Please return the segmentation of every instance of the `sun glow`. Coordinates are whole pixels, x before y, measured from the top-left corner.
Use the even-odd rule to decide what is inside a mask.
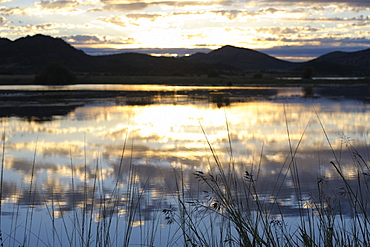
[[[70,40],[74,38],[72,44],[78,48],[91,48],[99,50],[104,48],[121,49],[150,48],[192,48],[205,47],[214,49],[227,44],[256,49],[293,46],[298,48],[308,46],[342,47],[357,46],[358,50],[370,46],[366,42],[368,7],[364,5],[358,6],[351,2],[346,3],[332,3],[328,5],[308,1],[289,4],[285,2],[273,2],[268,4],[264,1],[235,2],[215,1],[148,1],[143,2],[127,1],[39,1],[26,3],[18,1],[3,1],[4,6],[0,12],[1,36],[13,39],[38,33],[49,34]],[[290,57],[288,52],[278,57]],[[86,39],[77,39],[83,35]],[[268,30],[260,31],[267,26]],[[289,60],[300,60],[298,57]],[[307,59],[315,56],[307,55]]]

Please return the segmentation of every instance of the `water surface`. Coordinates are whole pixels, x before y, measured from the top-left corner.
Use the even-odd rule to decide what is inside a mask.
[[[299,201],[308,202],[317,189],[318,181],[327,181],[333,194],[342,192],[341,178],[330,163],[340,161],[343,174],[348,180],[355,182],[359,174],[364,174],[363,167],[354,166],[353,146],[367,163],[369,156],[368,146],[370,112],[368,87],[269,88],[235,87],[186,87],[151,85],[78,85],[63,87],[20,86],[12,87],[0,87],[0,115],[3,134],[3,164],[1,221],[3,234],[12,245],[23,243],[31,246],[36,242],[41,246],[53,246],[73,243],[78,247],[76,233],[67,233],[66,227],[77,228],[92,218],[95,225],[108,217],[101,207],[110,208],[115,221],[127,215],[130,210],[127,190],[135,184],[135,191],[141,195],[138,201],[141,216],[137,215],[133,218],[135,229],[158,222],[158,229],[154,235],[159,235],[169,231],[162,210],[174,204],[180,190],[185,188],[184,196],[190,201],[202,199],[207,188],[198,181],[194,175],[197,171],[218,173],[214,153],[225,167],[232,163],[236,172],[242,175],[247,171],[256,178],[260,195],[266,205],[278,202],[279,208],[270,209],[273,214],[282,213],[293,216],[298,214],[297,207]],[[293,160],[300,178],[301,198],[297,198],[290,170]],[[162,236],[156,238],[156,247],[165,242]],[[61,222],[57,230],[55,225],[57,220]],[[342,208],[351,207],[343,203]],[[350,215],[350,210],[342,210]]]

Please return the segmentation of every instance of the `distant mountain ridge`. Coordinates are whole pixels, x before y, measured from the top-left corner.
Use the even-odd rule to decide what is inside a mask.
[[[284,70],[293,68],[297,65],[295,63],[282,60],[273,57],[263,53],[250,49],[237,47],[229,45],[227,45],[218,49],[206,54],[196,54],[188,57],[187,59],[191,61],[195,61],[208,64],[226,64],[226,63],[234,68],[241,70],[247,69],[252,70]]]
[[[335,63],[344,67],[350,68],[361,71],[361,70],[370,71],[370,49],[366,49],[364,50],[352,52],[343,52],[339,51],[326,54],[317,58],[318,59],[314,59],[314,61],[325,62],[331,62]]]
[[[370,76],[370,49],[354,52],[332,52],[306,62],[291,62],[279,59],[254,50],[227,45],[207,53],[197,53],[187,57],[174,58],[170,57],[157,57],[139,53],[125,53],[109,55],[94,56],[88,55],[72,46],[63,40],[58,38],[38,34],[33,36],[29,36],[12,41],[5,38],[0,38],[0,74],[27,74],[38,73],[48,64],[52,62],[60,62],[75,72],[98,73],[109,73],[125,75],[179,75],[206,74],[213,69],[222,74],[238,75],[252,73],[271,73],[283,75],[299,75],[307,67],[313,68],[317,76]]]
[[[33,73],[38,71],[51,62],[59,62],[79,70],[81,64],[88,63],[90,59],[89,56],[71,46],[61,39],[38,34],[34,36],[29,36],[12,41],[8,41],[7,39],[0,39],[0,64],[1,72],[13,72]]]

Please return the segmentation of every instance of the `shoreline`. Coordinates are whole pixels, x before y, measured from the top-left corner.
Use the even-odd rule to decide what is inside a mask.
[[[300,79],[278,78],[250,78],[243,76],[226,76],[212,77],[212,78],[205,76],[133,76],[111,75],[78,75],[77,82],[72,85],[87,84],[124,84],[133,85],[154,84],[159,85],[182,86],[246,86],[261,87],[272,86],[277,87],[281,86],[286,87],[323,86],[370,86],[370,78],[352,79],[319,79]],[[34,83],[34,79],[35,75],[0,75],[0,85],[40,85]]]

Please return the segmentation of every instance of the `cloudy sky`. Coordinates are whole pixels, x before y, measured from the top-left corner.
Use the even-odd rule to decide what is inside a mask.
[[[309,59],[335,50],[352,51],[370,48],[370,0],[303,0],[299,1],[285,0],[212,0],[206,1],[184,0],[180,1],[166,0],[59,0],[51,1],[25,0],[0,0],[0,37],[14,40],[20,37],[39,33],[61,38],[76,47],[90,54],[109,53],[135,50],[150,53],[168,53],[181,55],[218,48],[226,44],[259,50],[273,56],[288,60]]]

